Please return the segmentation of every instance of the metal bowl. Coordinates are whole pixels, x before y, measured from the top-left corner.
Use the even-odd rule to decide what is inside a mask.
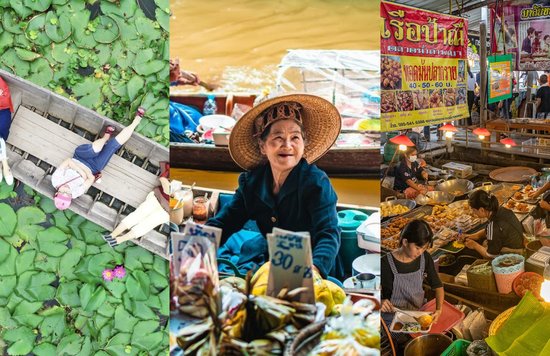
[[[492,193],[499,190],[503,189],[503,185],[501,184],[493,184],[490,182],[485,182],[480,186],[478,187],[473,189],[469,192],[468,193],[468,197],[470,197],[473,193],[474,192],[479,190],[483,190],[488,193]]]
[[[446,192],[440,191],[429,191],[425,195],[419,194],[415,200],[417,204],[422,205],[446,205],[451,203],[454,199],[453,195]]]
[[[470,181],[465,179],[452,179],[439,184],[435,188],[435,190],[440,191],[446,192],[455,196],[456,197],[464,195],[470,191],[474,188],[474,184]]]
[[[399,205],[405,206],[409,208],[409,211],[415,208],[417,203],[413,200],[407,199],[398,199],[394,196],[386,197],[386,201],[380,204],[380,208],[385,207],[390,207],[394,206]],[[395,216],[401,214],[395,214],[391,215],[383,216],[383,218],[388,217]]]

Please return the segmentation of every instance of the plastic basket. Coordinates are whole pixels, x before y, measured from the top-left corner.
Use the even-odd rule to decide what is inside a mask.
[[[513,280],[520,274],[524,271],[524,265],[525,259],[523,256],[515,254],[507,254],[496,257],[492,262],[492,266],[495,277],[497,288],[499,293],[506,294],[512,292],[512,288]],[[511,257],[521,260],[521,262],[512,266],[502,267],[497,266],[503,259]]]
[[[467,355],[466,352],[467,347],[469,346],[471,342],[463,339],[457,339],[449,345],[449,347],[441,353],[441,356],[460,356]]]

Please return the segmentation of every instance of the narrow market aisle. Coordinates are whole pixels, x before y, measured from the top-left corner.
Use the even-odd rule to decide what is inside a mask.
[[[380,180],[373,179],[331,178],[332,184],[339,198],[339,203],[360,205],[378,208],[380,203]],[[188,169],[171,169],[171,179],[181,180],[184,184],[189,185],[195,182],[197,186],[218,189],[234,191],[237,187],[238,177],[239,173],[192,170]]]

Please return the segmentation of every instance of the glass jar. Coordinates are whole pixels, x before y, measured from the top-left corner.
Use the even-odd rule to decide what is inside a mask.
[[[209,216],[208,212],[209,202],[208,198],[207,198],[203,196],[199,196],[194,199],[193,202],[192,214],[195,222],[198,223],[202,224],[206,222]]]

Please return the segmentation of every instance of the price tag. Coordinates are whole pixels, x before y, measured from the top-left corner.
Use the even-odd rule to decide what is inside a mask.
[[[314,304],[315,300],[313,282],[312,258],[311,249],[310,236],[308,232],[293,232],[280,229],[274,228],[272,234],[267,235],[271,266],[268,280],[267,295],[275,297],[284,288],[288,288],[289,291],[301,287],[306,287],[308,290],[300,294],[299,302]]]
[[[171,236],[172,249],[173,253],[172,258],[172,262],[174,269],[174,273],[179,274],[180,266],[181,266],[182,252],[192,236],[198,236],[207,237],[211,241],[216,243],[216,248],[218,248],[221,239],[222,231],[220,228],[209,226],[199,225],[190,221],[186,223],[183,233],[172,233]]]

